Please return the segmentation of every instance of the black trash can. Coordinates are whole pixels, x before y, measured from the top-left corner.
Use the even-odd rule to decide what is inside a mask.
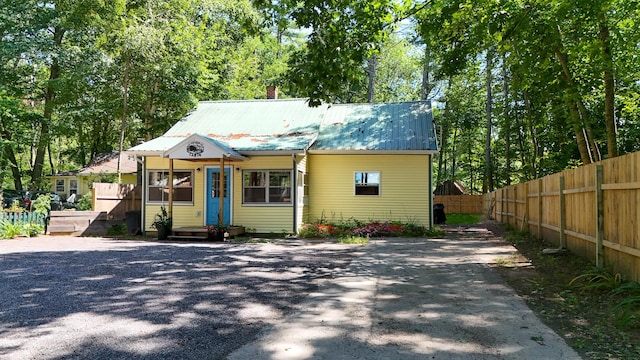
[[[444,209],[445,208],[444,204],[440,203],[437,203],[433,205],[433,209],[434,223],[437,224],[445,224],[446,222],[446,215]]]
[[[136,235],[141,234],[141,210],[130,210],[125,213],[126,225],[128,234]]]

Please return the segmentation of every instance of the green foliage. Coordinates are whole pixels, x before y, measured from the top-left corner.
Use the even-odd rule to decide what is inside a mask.
[[[0,238],[5,239],[13,239],[17,236],[24,234],[24,226],[21,224],[14,224],[6,220],[2,219],[0,222]]]
[[[450,214],[445,214],[447,219],[446,223],[451,225],[456,224],[475,224],[479,223],[482,219],[482,215],[478,214],[459,214],[454,213]]]
[[[22,212],[26,210],[24,208],[20,206],[20,204],[19,200],[14,200],[11,205],[10,207],[4,209],[5,212]]]
[[[92,209],[92,194],[93,193],[89,192],[79,197],[78,201],[76,203],[76,209],[79,211],[88,211]]]
[[[577,286],[583,291],[590,291],[611,292],[621,286],[623,282],[620,273],[612,274],[601,268],[595,267],[585,271],[584,273],[572,279],[569,284],[571,286]]]
[[[304,224],[297,234],[300,238],[349,238],[353,237],[358,238],[381,237],[423,237],[437,233],[428,231],[425,227],[412,223],[404,223],[396,221],[388,222],[370,221],[372,222],[364,222],[354,219],[333,223],[327,223],[326,219],[322,219],[317,222],[309,224]]]
[[[353,244],[364,245],[368,244],[369,240],[370,239],[366,238],[355,236],[349,236],[345,237],[339,237],[337,241],[338,243],[349,244]]]
[[[155,215],[154,220],[151,225],[153,228],[158,229],[161,227],[163,228],[170,229],[172,226],[172,219],[169,215],[165,207],[161,205],[160,211],[159,213]]]
[[[51,207],[51,196],[48,194],[40,194],[32,203],[33,211],[40,214],[46,214],[50,211]]]
[[[29,237],[33,237],[43,233],[44,231],[44,226],[36,224],[30,223],[24,223],[23,225],[22,223],[21,235],[27,236]]]
[[[107,231],[107,235],[110,236],[119,236],[126,235],[127,233],[127,228],[126,224],[122,223],[118,223],[120,224],[113,224]]]
[[[640,323],[640,284],[637,282],[626,282],[614,290],[612,294],[623,297],[621,301],[617,303],[614,309],[616,311],[617,325],[623,327],[637,327]]]

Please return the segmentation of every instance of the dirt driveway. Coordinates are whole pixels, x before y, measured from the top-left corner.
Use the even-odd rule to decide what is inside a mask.
[[[453,232],[447,239],[380,239],[364,247],[332,244],[296,245],[260,244],[207,244],[146,242],[89,238],[47,238],[0,241],[0,359],[132,359],[543,359],[575,359],[579,358],[558,336],[542,324],[488,264],[511,255],[515,250],[482,228]]]

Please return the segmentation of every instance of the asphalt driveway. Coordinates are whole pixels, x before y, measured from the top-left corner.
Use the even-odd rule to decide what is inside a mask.
[[[308,293],[317,289],[318,283],[349,263],[352,256],[353,247],[333,245],[317,246],[286,246],[263,244],[211,244],[148,242],[92,238],[41,237],[34,239],[0,240],[0,359],[222,359],[230,352],[254,338],[260,330],[292,312]]]
[[[455,232],[442,239],[378,239],[365,246],[329,244],[206,244],[127,241],[92,238],[46,238],[0,241],[0,359],[441,359],[580,359],[557,335],[544,326],[489,265],[514,253],[515,249],[483,228],[470,228]]]

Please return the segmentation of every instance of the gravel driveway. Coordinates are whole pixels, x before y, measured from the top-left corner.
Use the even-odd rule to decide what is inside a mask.
[[[0,359],[222,359],[230,352],[256,337],[257,332],[293,311],[301,300],[340,267],[346,266],[354,254],[354,247],[340,245],[288,246],[269,244],[208,244],[118,240],[94,238],[40,237],[32,239],[0,240]]]
[[[322,243],[313,245],[161,243],[90,238],[46,238],[0,241],[0,359],[7,359],[329,359],[579,359],[578,355],[556,334],[543,324],[491,267],[498,259],[508,259],[516,250],[484,228],[461,228],[440,239],[378,239],[365,246]]]

